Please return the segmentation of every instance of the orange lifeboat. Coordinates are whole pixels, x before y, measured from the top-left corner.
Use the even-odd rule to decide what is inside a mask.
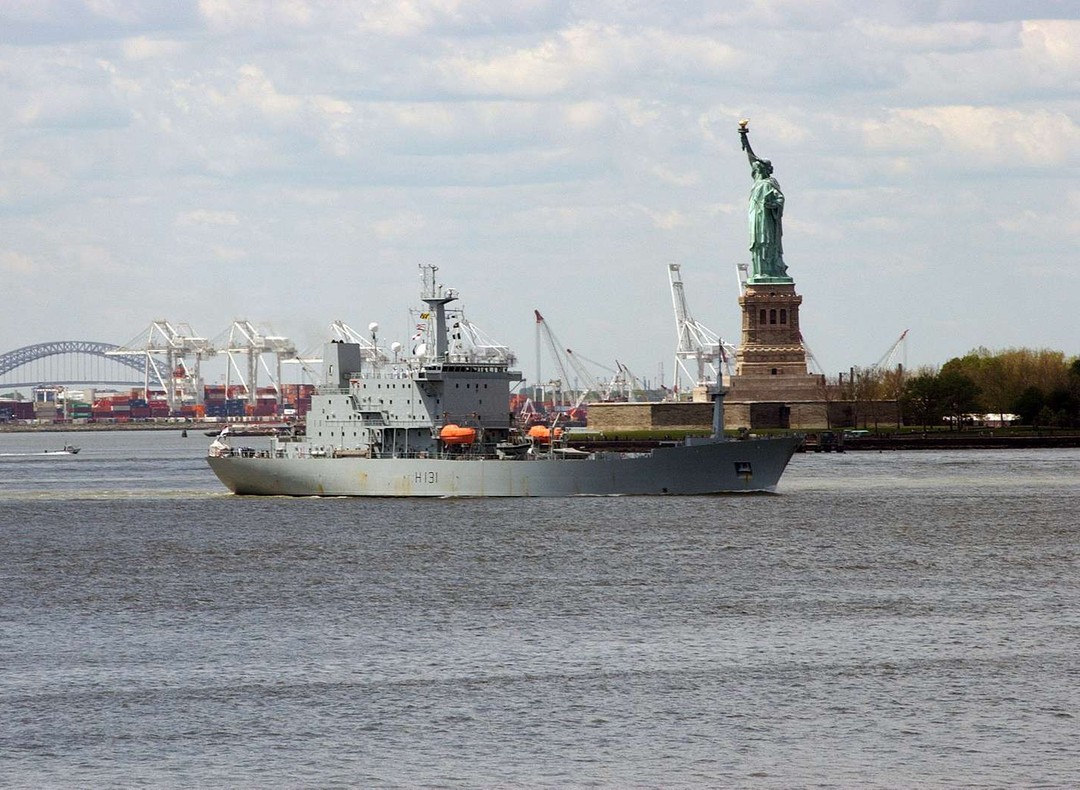
[[[447,445],[456,445],[471,444],[475,442],[476,438],[476,430],[472,428],[468,428],[453,424],[448,424],[443,427],[440,432],[440,440]]]
[[[552,434],[556,438],[560,437],[563,432],[561,428],[556,428],[553,434],[550,428],[545,425],[535,425],[528,430],[528,437],[542,443],[546,443],[550,441]]]

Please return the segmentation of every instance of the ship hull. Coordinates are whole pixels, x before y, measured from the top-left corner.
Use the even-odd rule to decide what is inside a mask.
[[[647,455],[633,456],[606,454],[581,459],[502,460],[420,459],[209,457],[208,462],[221,481],[235,494],[294,496],[469,497],[652,495],[682,495],[774,491],[786,466],[800,441],[798,437],[773,438],[714,442],[658,448]]]

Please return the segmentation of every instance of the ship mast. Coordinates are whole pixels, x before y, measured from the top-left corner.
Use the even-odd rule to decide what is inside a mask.
[[[456,292],[452,289],[443,290],[443,286],[436,283],[435,277],[438,267],[430,264],[421,264],[422,291],[421,298],[429,307],[434,312],[436,345],[434,358],[436,362],[446,362],[448,346],[445,305],[457,298]]]

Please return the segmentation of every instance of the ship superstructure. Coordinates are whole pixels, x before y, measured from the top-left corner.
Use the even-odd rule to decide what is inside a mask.
[[[235,448],[226,431],[212,443],[208,460],[217,475],[233,491],[240,494],[431,496],[550,496],[632,494],[686,494],[773,490],[799,441],[796,437],[729,441],[721,437],[723,390],[714,391],[714,437],[690,440],[644,453],[589,453],[559,445],[553,435],[528,437],[517,432],[509,408],[511,385],[523,377],[511,368],[513,357],[505,347],[489,344],[478,346],[460,342],[468,328],[459,310],[448,328],[448,307],[458,294],[437,284],[435,266],[423,266],[421,300],[426,304],[420,341],[404,359],[364,351],[360,343],[333,340],[324,347],[322,384],[312,398],[304,435],[272,437],[269,448]]]
[[[326,344],[323,355],[323,380],[307,415],[306,436],[279,440],[279,450],[289,456],[316,455],[381,458],[429,458],[436,455],[494,457],[510,438],[512,418],[508,408],[511,382],[521,381],[520,373],[509,370],[509,359],[479,359],[464,350],[451,354],[445,306],[458,298],[455,292],[436,285],[434,265],[422,267],[426,312],[420,314],[430,324],[433,346],[421,341],[405,361],[391,361],[369,354],[365,361],[359,344],[335,340]]]

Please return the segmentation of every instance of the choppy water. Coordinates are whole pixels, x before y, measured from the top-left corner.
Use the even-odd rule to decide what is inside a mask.
[[[110,433],[69,435],[0,435],[0,453],[78,444],[84,450],[74,458],[0,458],[0,786],[474,787],[1067,787],[1080,785],[1080,499],[1080,451],[898,453],[796,456],[776,496],[546,500],[454,500],[244,499],[225,494],[201,459],[208,439],[197,434]]]

